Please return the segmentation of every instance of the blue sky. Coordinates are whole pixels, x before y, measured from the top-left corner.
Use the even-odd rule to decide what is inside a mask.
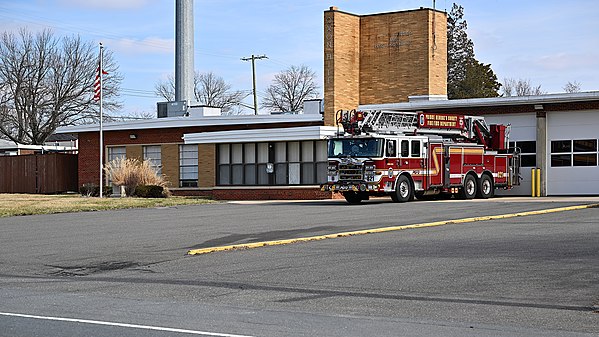
[[[276,73],[292,65],[306,64],[316,71],[322,93],[323,51],[323,11],[334,5],[347,12],[363,14],[431,7],[433,0],[407,0],[401,1],[379,0],[278,0],[194,0],[195,30],[195,68],[200,71],[212,71],[223,78],[237,90],[251,90],[251,63],[240,61],[243,56],[266,54],[270,59],[257,61],[258,93],[263,92]],[[557,1],[493,0],[465,0],[456,2],[464,6],[469,36],[474,41],[476,56],[482,62],[491,64],[500,81],[507,77],[529,79],[533,85],[541,85],[543,90],[550,93],[562,92],[563,86],[569,81],[579,81],[583,91],[599,90],[599,4],[592,0]],[[155,103],[160,99],[152,95],[155,83],[174,72],[174,0],[0,0],[0,31],[15,31],[21,27],[27,27],[33,31],[51,27],[57,35],[79,34],[83,39],[102,43],[113,52],[124,79],[122,83],[124,108],[121,115],[155,111]],[[450,11],[453,1],[437,0],[437,9]],[[251,105],[251,96],[245,100]]]

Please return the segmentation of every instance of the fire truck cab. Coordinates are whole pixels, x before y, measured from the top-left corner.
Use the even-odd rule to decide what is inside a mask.
[[[483,198],[493,197],[495,188],[508,189],[519,183],[519,156],[514,149],[507,149],[509,128],[503,125],[494,125],[488,128],[481,117],[439,114],[386,111],[352,111],[338,111],[337,118],[338,124],[343,126],[343,132],[339,129],[337,135],[329,140],[328,155],[328,178],[326,184],[321,185],[321,190],[341,192],[349,203],[355,204],[374,196],[390,196],[394,202],[403,202],[420,199],[455,196],[462,199]]]

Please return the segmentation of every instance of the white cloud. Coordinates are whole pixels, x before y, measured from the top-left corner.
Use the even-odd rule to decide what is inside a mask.
[[[101,41],[105,47],[110,49],[117,53],[132,55],[135,54],[170,54],[174,53],[175,44],[174,39],[166,39],[154,37],[149,37],[142,40],[138,39],[125,38],[119,39],[104,39]]]
[[[138,9],[143,7],[150,2],[147,0],[83,0],[60,0],[61,4],[69,6],[84,8],[103,9]]]

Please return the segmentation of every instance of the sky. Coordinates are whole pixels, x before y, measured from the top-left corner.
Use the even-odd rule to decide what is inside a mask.
[[[195,68],[201,72],[211,71],[220,76],[235,90],[252,91],[251,64],[240,59],[253,55],[265,55],[269,58],[256,61],[257,90],[259,99],[276,74],[294,65],[306,65],[316,72],[321,94],[323,89],[323,12],[331,6],[337,6],[341,10],[359,15],[413,9],[433,6],[433,0],[325,0],[194,0]],[[599,4],[596,0],[544,1],[510,0],[464,0],[455,2],[464,7],[469,37],[473,40],[476,58],[483,63],[490,63],[501,83],[505,78],[526,79],[548,93],[560,93],[567,82],[580,82],[582,91],[599,91]],[[163,100],[154,94],[155,84],[174,72],[174,0],[0,0],[0,32],[15,32],[23,26],[34,32],[50,27],[56,35],[79,35],[84,40],[102,44],[113,53],[123,79],[121,84],[123,108],[113,115],[126,115],[155,114],[157,102]],[[435,5],[438,10],[450,12],[453,1],[438,0]],[[252,96],[247,96],[245,103],[252,106]]]

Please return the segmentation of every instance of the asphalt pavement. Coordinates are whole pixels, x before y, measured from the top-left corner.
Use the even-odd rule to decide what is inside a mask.
[[[595,336],[599,334],[599,208],[593,208],[488,221],[471,222],[245,250],[188,256],[187,250],[231,244],[277,240],[366,229],[537,210],[599,202],[594,198],[560,198],[554,199],[502,198],[489,200],[413,202],[399,205],[382,198],[360,205],[348,205],[341,201],[265,202],[243,202],[179,207],[0,218],[0,336],[171,336],[188,335],[261,336]]]

